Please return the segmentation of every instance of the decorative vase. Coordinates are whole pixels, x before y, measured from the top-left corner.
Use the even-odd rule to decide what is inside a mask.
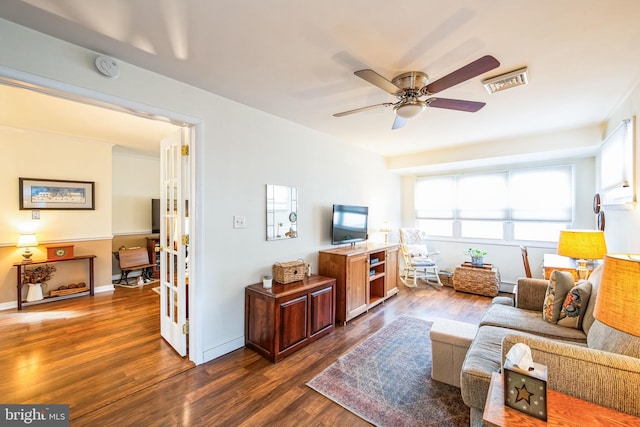
[[[483,260],[483,256],[471,256],[471,262],[472,266],[477,266],[482,267],[484,264]]]
[[[43,297],[42,287],[41,283],[28,283],[29,288],[27,296],[26,301],[30,302],[35,301],[41,300],[45,297]]]

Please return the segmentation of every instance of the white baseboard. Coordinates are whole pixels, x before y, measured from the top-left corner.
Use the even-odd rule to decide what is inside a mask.
[[[499,291],[501,292],[510,293],[514,293],[516,285],[515,283],[503,282],[501,282],[499,287]]]
[[[210,349],[203,352],[203,363],[205,363],[224,355],[228,353],[243,347],[245,342],[244,336],[225,343],[221,345]]]
[[[94,288],[94,293],[99,293],[111,291],[115,290],[115,288],[113,284],[109,284],[111,285],[107,285],[99,286]]]
[[[17,301],[12,301],[8,302],[2,303],[0,305],[0,311],[4,310],[13,309],[17,308]]]

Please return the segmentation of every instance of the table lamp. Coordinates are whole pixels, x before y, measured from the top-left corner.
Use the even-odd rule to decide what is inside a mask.
[[[392,231],[390,227],[390,223],[387,221],[385,221],[379,231],[383,233],[384,233],[385,239],[385,243],[388,243],[388,234]]]
[[[598,291],[594,314],[595,318],[601,322],[617,330],[636,336],[640,336],[640,255],[616,254],[607,254],[604,260],[601,282]]]
[[[579,279],[587,279],[589,274],[586,265],[586,260],[591,260],[602,259],[607,252],[605,239],[603,231],[595,230],[561,230],[558,244],[557,253],[559,255],[577,259],[578,266],[576,269]]]
[[[33,247],[38,246],[38,242],[35,233],[28,234],[20,234],[16,247],[21,248],[25,248],[23,255],[23,262],[31,262],[32,253],[29,248]]]

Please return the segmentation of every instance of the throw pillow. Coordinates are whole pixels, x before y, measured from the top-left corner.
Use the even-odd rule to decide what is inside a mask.
[[[556,270],[551,273],[549,284],[546,291],[543,307],[542,318],[546,321],[552,323],[557,323],[563,304],[567,294],[574,286],[574,282],[572,274],[565,271]]]
[[[426,248],[424,245],[416,244],[412,244],[414,245],[405,245],[406,250],[410,257],[415,258],[413,257],[420,258],[426,258],[428,255]]]
[[[582,329],[582,322],[591,293],[592,286],[590,282],[586,280],[582,280],[568,292],[566,297],[558,319],[557,324],[561,326],[569,327],[578,329]]]

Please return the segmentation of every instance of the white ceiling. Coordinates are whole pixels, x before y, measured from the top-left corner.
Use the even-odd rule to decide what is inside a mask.
[[[113,144],[115,152],[153,157],[160,157],[160,141],[177,130],[176,126],[164,121],[151,120],[113,110],[71,101],[54,96],[44,95],[38,92],[0,84],[0,111],[0,125],[14,128],[58,134],[71,135],[102,142]]]
[[[313,2],[296,0],[23,0],[0,1],[0,17],[70,42],[168,76],[319,131],[386,156],[426,151],[450,145],[477,143],[521,135],[582,127],[604,122],[640,79],[640,0],[545,0],[527,1],[501,0],[326,0]],[[439,93],[442,97],[486,102],[488,106],[476,113],[429,108],[401,129],[392,131],[393,110],[384,108],[339,118],[331,114],[373,104],[396,101],[394,97],[352,75],[355,70],[370,68],[389,79],[404,71],[425,71],[433,81],[488,53],[502,62],[499,68]],[[480,83],[482,79],[525,66],[529,68],[530,85],[488,95]]]

